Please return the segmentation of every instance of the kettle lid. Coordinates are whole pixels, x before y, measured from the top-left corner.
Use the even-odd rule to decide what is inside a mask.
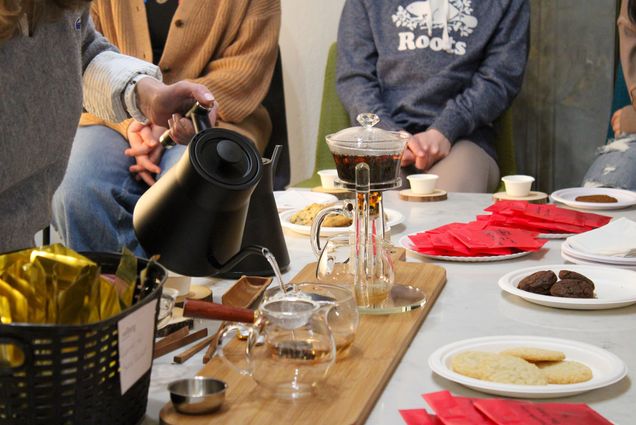
[[[215,183],[233,187],[248,186],[257,183],[262,173],[262,160],[254,144],[247,138],[231,130],[216,128],[205,130],[197,134],[190,144],[192,163],[202,176]]]

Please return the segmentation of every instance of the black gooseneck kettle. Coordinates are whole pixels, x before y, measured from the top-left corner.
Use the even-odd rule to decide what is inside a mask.
[[[242,247],[256,246],[265,246],[274,256],[282,273],[286,272],[289,268],[290,260],[274,196],[274,170],[276,169],[282,146],[276,145],[270,159],[263,158],[263,175],[251,196],[243,237]],[[272,276],[274,273],[268,261],[262,256],[253,255],[245,258],[229,271],[221,273],[222,277],[237,279],[243,275],[260,276]]]
[[[209,110],[197,103],[186,115],[192,120],[196,133],[183,156],[168,172],[144,193],[137,203],[133,215],[133,226],[139,242],[149,256],[158,254],[160,263],[172,271],[189,276],[210,276],[230,270],[248,255],[256,253],[264,254],[268,250],[258,246],[241,246],[251,196],[263,173],[262,160],[256,148],[250,140],[235,132],[226,129],[212,128],[208,116]]]

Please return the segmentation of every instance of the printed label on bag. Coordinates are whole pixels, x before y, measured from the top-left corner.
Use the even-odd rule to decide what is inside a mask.
[[[154,331],[154,324],[157,300],[153,300],[133,313],[122,319],[118,323],[118,340],[120,373],[121,395],[125,394],[127,390],[135,384],[150,368],[152,364]]]

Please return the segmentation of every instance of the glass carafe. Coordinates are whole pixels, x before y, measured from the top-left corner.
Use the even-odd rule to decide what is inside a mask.
[[[399,290],[399,297],[394,290],[393,272],[385,267],[392,267],[390,263],[383,260],[383,253],[390,251],[385,245],[390,243],[385,232],[385,218],[381,191],[400,187],[401,181],[399,175],[401,158],[410,134],[403,131],[387,131],[374,126],[380,121],[376,115],[367,113],[358,115],[359,127],[348,128],[326,137],[327,143],[336,163],[337,174],[336,185],[354,191],[354,199],[339,205],[327,208],[318,213],[312,224],[311,235],[312,248],[317,257],[320,253],[320,226],[327,215],[334,212],[352,216],[354,229],[350,239],[349,268],[352,272],[357,304],[362,312],[383,314],[392,312],[405,311],[421,306],[425,303],[425,295],[417,288],[402,286]],[[387,290],[377,291],[381,286]]]
[[[234,367],[242,374],[249,375],[260,385],[276,397],[295,399],[311,395],[325,378],[336,357],[336,346],[333,335],[327,323],[327,315],[332,306],[318,303],[308,299],[291,296],[267,300],[258,308],[254,325],[236,324],[227,325],[221,332],[216,353]],[[245,331],[246,325],[249,332],[245,354],[248,366],[246,369],[240,368],[225,357],[223,349],[232,333]]]

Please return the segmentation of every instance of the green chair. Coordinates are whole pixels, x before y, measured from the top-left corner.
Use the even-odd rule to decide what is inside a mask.
[[[308,179],[296,184],[297,187],[314,187],[320,185],[320,179],[316,171],[323,169],[335,168],[335,163],[326,143],[325,136],[351,126],[348,114],[340,101],[336,91],[336,74],[337,46],[334,42],[330,47],[326,64],[320,117],[316,148],[316,158],[313,175]],[[494,123],[497,135],[496,146],[498,158],[498,164],[502,176],[517,173],[514,145],[512,136],[513,132],[512,114],[509,108]]]

